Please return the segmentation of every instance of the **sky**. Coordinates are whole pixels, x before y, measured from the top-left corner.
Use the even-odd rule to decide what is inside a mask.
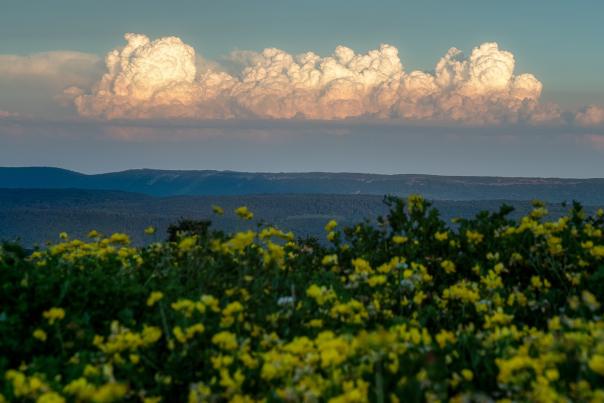
[[[180,1],[22,1],[4,0],[0,20],[0,166],[55,166],[91,173],[137,168],[206,169],[284,172],[310,171],[566,177],[601,177],[604,167],[604,5],[601,1],[400,1]]]

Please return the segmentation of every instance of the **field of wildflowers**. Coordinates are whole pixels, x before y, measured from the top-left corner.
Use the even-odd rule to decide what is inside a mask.
[[[214,231],[181,234],[176,240],[135,249],[124,233],[105,237],[93,230],[86,241],[72,239],[62,233],[63,241],[28,254],[17,245],[5,244],[0,250],[0,401],[65,402],[69,401],[196,402],[419,402],[604,401],[604,329],[602,299],[604,295],[604,211],[588,216],[579,204],[570,205],[568,215],[550,223],[545,205],[535,202],[531,213],[519,221],[510,220],[508,207],[449,225],[440,219],[437,211],[418,195],[405,200],[386,198],[391,211],[375,225],[368,222],[342,229],[334,220],[326,224],[326,243],[304,240],[261,223],[256,230],[229,234]],[[243,221],[252,219],[254,214],[244,207],[236,211]]]

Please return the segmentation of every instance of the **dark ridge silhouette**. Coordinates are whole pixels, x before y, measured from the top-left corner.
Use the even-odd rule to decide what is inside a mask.
[[[413,193],[419,193],[430,199],[451,200],[529,200],[535,198],[550,202],[558,202],[575,200],[592,205],[604,204],[604,179],[580,179],[446,176],[409,174],[391,175],[352,173],[253,173],[226,171],[180,171],[143,169],[101,174],[87,175],[72,171],[55,168],[33,167],[29,168],[0,168],[0,188],[29,188],[62,189],[69,188],[125,191],[157,196],[196,195],[305,194],[357,194],[382,195],[389,194],[403,196]]]

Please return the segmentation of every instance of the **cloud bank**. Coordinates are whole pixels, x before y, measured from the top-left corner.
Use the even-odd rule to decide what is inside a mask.
[[[49,82],[53,82],[58,85],[79,85],[84,86],[92,83],[101,71],[100,58],[94,54],[71,51],[52,51],[25,55],[12,55],[10,54],[0,55],[0,80],[22,80],[40,79]]]
[[[2,110],[0,110],[0,119],[5,118],[16,116],[17,116],[17,114]]]
[[[95,54],[71,51],[51,51],[25,55],[7,54],[0,54],[0,109],[7,109],[22,116],[51,116],[56,117],[73,115],[73,98],[63,93],[66,87],[75,86],[83,88],[90,88],[102,75],[105,68],[102,58]]]
[[[576,120],[579,125],[586,127],[597,126],[604,125],[604,106],[591,105],[576,113]]]
[[[81,116],[109,119],[181,118],[196,119],[264,118],[275,119],[311,119],[330,120],[363,117],[417,121],[452,121],[473,124],[488,124],[524,122],[535,123],[555,121],[561,117],[558,107],[539,103],[543,85],[533,74],[515,74],[515,55],[499,48],[496,43],[486,43],[474,48],[467,57],[458,49],[452,48],[437,62],[433,71],[406,71],[395,47],[385,44],[376,49],[360,54],[345,46],[338,46],[331,56],[322,57],[312,52],[295,55],[271,47],[260,52],[236,52],[231,56],[241,68],[236,72],[229,72],[215,63],[199,63],[195,50],[177,37],[166,37],[153,40],[142,34],[125,34],[126,45],[108,53],[105,59],[105,72],[100,80],[90,88],[79,86],[70,87],[66,91]],[[597,113],[586,110],[584,121],[597,119]]]

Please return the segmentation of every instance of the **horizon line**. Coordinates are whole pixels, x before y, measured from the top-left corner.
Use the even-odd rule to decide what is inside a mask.
[[[125,169],[114,171],[92,172],[85,172],[73,169],[55,166],[35,165],[27,165],[25,166],[0,166],[0,170],[9,169],[50,169],[69,172],[87,176],[92,176],[139,171],[173,172],[202,172],[242,174],[273,175],[294,175],[317,174],[342,175],[358,175],[391,177],[398,176],[444,177],[451,178],[488,178],[511,179],[532,179],[555,180],[576,180],[580,181],[599,180],[604,180],[604,177],[592,177],[580,178],[576,177],[540,176],[515,176],[493,175],[466,175],[444,174],[412,173],[386,173],[343,171],[247,171],[223,169],[182,169],[150,168],[146,167]]]

